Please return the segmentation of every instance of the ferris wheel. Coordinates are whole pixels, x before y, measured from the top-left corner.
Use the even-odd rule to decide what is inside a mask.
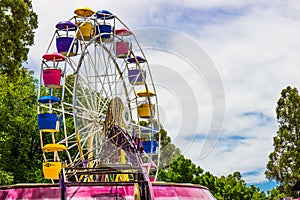
[[[117,16],[106,10],[100,10],[96,12],[86,6],[74,10],[75,15],[68,20],[57,23],[52,39],[42,59],[38,98],[38,124],[40,132],[40,140],[44,158],[43,167],[44,176],[54,182],[63,176],[64,181],[77,182],[128,182],[140,179],[155,181],[158,173],[160,147],[160,129],[156,91],[152,78],[149,64],[134,34]]]

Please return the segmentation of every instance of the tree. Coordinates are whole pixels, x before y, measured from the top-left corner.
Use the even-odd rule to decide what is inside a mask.
[[[242,178],[240,172],[234,172],[233,174],[229,174],[227,177],[223,176],[219,178],[215,176],[209,172],[204,172],[206,173],[201,174],[197,177],[194,178],[194,183],[196,183],[208,187],[213,195],[214,195],[216,199],[221,200],[246,199],[245,200],[255,199],[259,199],[261,200],[266,199],[266,194],[258,188],[253,185],[251,185],[247,187],[245,182]]]
[[[33,78],[32,74],[24,69],[19,71],[20,75],[14,78],[15,82],[10,82],[8,76],[4,74],[0,75],[0,164],[0,170],[4,172],[2,177],[7,180],[2,180],[1,183],[10,183],[13,178],[13,183],[37,182],[42,180],[41,162],[42,158],[39,137],[39,132],[37,128],[37,97],[36,82]]]
[[[272,188],[272,189],[267,191],[268,195],[267,199],[270,200],[278,199],[288,196],[283,193],[279,193],[281,192],[276,188]]]
[[[0,3],[0,43],[0,73],[6,73],[13,77],[18,72],[22,65],[22,62],[26,62],[29,50],[29,46],[33,45],[34,41],[34,31],[37,27],[37,16],[32,9],[32,5],[30,0],[1,0]]]
[[[39,163],[40,157],[39,139],[36,120],[36,101],[37,97],[36,86],[36,82],[33,78],[31,72],[29,72],[22,67],[22,63],[26,61],[28,56],[29,48],[34,42],[34,31],[37,27],[37,15],[33,12],[32,7],[31,0],[1,0],[0,3],[0,60],[0,164],[0,185],[23,182],[35,182],[40,179],[42,174]]]
[[[196,166],[190,159],[186,159],[183,155],[180,155],[176,160],[172,162],[167,170],[161,170],[158,176],[158,179],[170,182],[188,183],[192,183],[193,178],[203,172],[203,168],[202,170],[201,168]]]
[[[12,177],[11,173],[6,173],[8,172],[2,171],[0,169],[0,185],[8,185],[12,183],[13,181],[13,175]]]
[[[270,153],[269,158],[267,165],[267,169],[265,172],[266,177],[270,180],[276,180],[279,184],[278,188],[281,193],[285,193],[287,195],[293,196],[291,189],[293,185],[297,182],[300,177],[299,171],[300,165],[300,122],[300,96],[297,89],[289,86],[282,90],[281,95],[277,103],[276,111],[279,128],[277,132],[277,135],[273,137],[273,141],[274,151]]]
[[[188,183],[199,184],[209,188],[214,197],[219,200],[237,200],[242,199],[246,200],[255,199],[259,199],[261,200],[268,199],[265,193],[258,188],[253,185],[248,186],[247,188],[246,183],[242,178],[240,172],[234,172],[233,174],[229,174],[227,177],[223,176],[219,178],[208,171],[206,172],[200,167],[195,165],[190,159],[186,159],[182,154],[175,161],[171,163],[167,170],[160,170],[158,177],[158,179],[163,181],[170,182]],[[277,196],[275,189],[273,192],[273,197]]]

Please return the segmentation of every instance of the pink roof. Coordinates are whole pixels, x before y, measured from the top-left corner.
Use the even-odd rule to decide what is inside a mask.
[[[173,199],[188,200],[215,200],[215,199],[209,191],[208,188],[199,185],[189,184],[168,183],[161,183],[157,182],[159,183],[154,183],[152,184],[154,192],[155,200],[169,200]]]
[[[117,35],[126,36],[130,35],[133,33],[126,28],[118,28],[120,29],[116,29],[115,31]]]
[[[44,59],[48,61],[61,61],[65,60],[65,56],[57,52],[52,52],[54,53],[45,53],[43,56]]]
[[[197,185],[188,184],[156,183],[152,183],[154,194],[154,200],[169,200],[173,199],[184,200],[215,200],[207,188]],[[116,199],[117,195],[119,200],[134,200],[134,186],[118,186],[116,190],[116,186],[73,186],[71,187],[67,187],[67,199],[71,198],[74,199],[87,199],[104,198],[108,200],[111,199]],[[4,186],[0,187],[0,199],[37,199],[60,200],[60,190],[58,184],[31,184],[27,185],[25,184],[23,185],[16,185],[9,187]]]

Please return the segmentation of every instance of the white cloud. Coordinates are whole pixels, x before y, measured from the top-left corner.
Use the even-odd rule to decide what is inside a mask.
[[[299,87],[299,71],[300,59],[297,53],[300,46],[300,41],[297,36],[300,33],[298,8],[293,8],[288,4],[282,8],[275,5],[258,7],[244,15],[239,17],[232,21],[228,21],[218,24],[210,24],[199,30],[199,34],[206,39],[201,41],[214,62],[223,78],[226,96],[226,114],[227,118],[224,129],[226,130],[224,134],[236,134],[255,138],[244,140],[246,142],[233,147],[230,145],[234,142],[225,144],[221,140],[214,152],[204,160],[198,162],[219,174],[236,170],[243,172],[248,172],[256,169],[260,169],[261,173],[245,177],[247,181],[256,182],[261,181],[264,177],[263,173],[268,159],[268,155],[272,149],[272,137],[276,132],[275,109],[277,100],[282,89],[287,85],[291,85]],[[259,122],[257,118],[251,117],[241,117],[241,113],[258,111],[274,119],[263,127],[258,126]],[[220,153],[226,146],[232,148],[232,151],[225,153]],[[214,161],[222,164],[222,169],[212,163]]]

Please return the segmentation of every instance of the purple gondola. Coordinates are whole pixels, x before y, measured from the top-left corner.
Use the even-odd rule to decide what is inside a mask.
[[[64,35],[58,35],[56,39],[56,43],[57,51],[63,55],[66,56],[73,56],[77,55],[78,51],[78,42],[74,37],[70,36],[69,32],[71,31],[75,31],[77,30],[77,26],[73,23],[69,21],[61,21],[63,22],[59,22],[56,26],[57,30],[65,32],[62,34]]]
[[[137,65],[146,61],[145,59],[139,56],[135,56],[137,57],[132,57],[127,59],[127,62],[130,64],[134,64],[134,67],[129,68],[128,71],[128,78],[130,83],[136,85],[140,85],[145,84],[146,76],[146,72],[140,68],[141,67]]]

